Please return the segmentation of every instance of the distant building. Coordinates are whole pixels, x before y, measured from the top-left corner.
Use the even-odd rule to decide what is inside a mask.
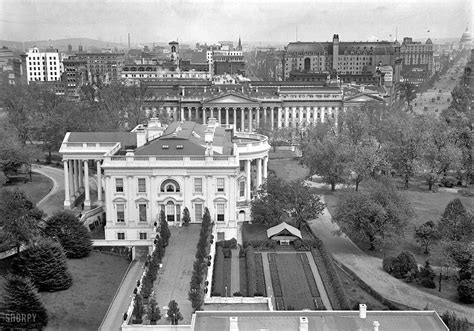
[[[80,88],[88,82],[87,60],[83,59],[64,59],[63,62],[64,68],[64,72],[63,79],[66,86],[66,96],[72,99],[79,99],[79,92]]]
[[[471,49],[472,47],[472,38],[470,33],[469,32],[467,26],[466,29],[464,33],[462,35],[460,41],[460,48],[463,49]]]
[[[4,46],[0,50],[0,76],[1,74],[0,83],[2,85],[10,85],[27,84],[26,76],[26,55],[15,52]]]
[[[340,42],[338,34],[334,34],[332,42],[292,42],[287,45],[284,55],[283,63],[284,79],[288,80],[293,72],[293,77],[298,77],[303,78],[298,73],[305,73],[305,79],[311,80],[311,74],[328,74],[337,75],[342,82],[347,81],[361,81],[358,79],[373,81],[370,77],[377,73],[377,66],[392,66],[394,69],[393,81],[398,81],[398,71],[397,67],[400,66],[400,48],[398,43],[385,41],[369,42]]]
[[[404,37],[400,50],[402,58],[402,69],[401,74],[404,80],[415,85],[419,85],[429,80],[434,73],[434,67],[433,44],[429,37],[424,44],[420,42],[414,42],[410,37]]]
[[[41,53],[37,47],[34,47],[26,53],[26,56],[27,82],[36,81],[59,81],[64,70],[62,60],[62,56],[56,48],[56,50],[51,48]]]
[[[84,53],[80,52],[70,58],[74,59],[86,61],[87,75],[89,83],[96,83],[100,82],[105,83],[109,83],[113,81],[117,81],[121,77],[121,73],[124,63],[125,53]]]

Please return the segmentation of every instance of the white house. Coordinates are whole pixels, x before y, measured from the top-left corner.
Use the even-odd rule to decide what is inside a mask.
[[[267,176],[268,152],[270,148],[266,136],[253,133],[236,132],[232,127],[220,127],[215,118],[210,118],[207,124],[198,124],[194,122],[173,122],[165,130],[154,119],[147,125],[139,126],[131,132],[71,132],[66,134],[60,150],[63,156],[65,175],[65,208],[69,208],[82,193],[85,198],[84,205],[85,209],[103,206],[106,215],[105,240],[114,245],[150,245],[154,238],[154,223],[158,221],[162,209],[170,225],[181,226],[183,209],[189,208],[192,223],[201,223],[203,211],[207,207],[216,226],[218,240],[236,237],[240,242],[238,225],[250,217],[250,202],[253,192]],[[89,177],[91,161],[95,161],[98,189],[97,202],[90,202]]]

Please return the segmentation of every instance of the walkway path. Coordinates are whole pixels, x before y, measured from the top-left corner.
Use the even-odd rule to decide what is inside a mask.
[[[310,252],[306,252],[311,269],[322,301],[327,310],[332,310],[332,306],[331,304],[325,288],[317,267],[313,257],[311,253]]]
[[[48,166],[40,165],[33,165],[32,171],[36,172],[49,178],[53,181],[53,186],[50,192],[37,203],[37,207],[43,210],[48,216],[52,216],[55,212],[63,210],[64,192],[64,173],[62,169],[57,168]]]
[[[362,251],[345,235],[337,236],[332,233],[340,228],[332,221],[331,216],[326,208],[323,214],[316,219],[308,222],[313,231],[324,243],[326,247],[333,255],[335,259],[353,271],[360,278],[387,299],[404,304],[417,309],[422,309],[427,306],[441,314],[448,310],[453,311],[460,317],[466,317],[472,323],[474,323],[474,316],[472,307],[467,307],[422,291],[406,283],[387,274],[382,268],[382,259],[370,256]],[[315,187],[322,185],[308,180],[308,184]],[[324,203],[324,195],[322,199]]]
[[[164,267],[159,270],[157,279],[154,288],[155,297],[162,314],[165,315],[163,307],[168,305],[171,300],[175,300],[178,304],[181,313],[184,318],[179,324],[190,324],[193,311],[191,303],[188,299],[188,295],[195,257],[196,249],[199,236],[200,225],[196,224],[192,224],[181,228],[170,227],[171,233],[171,237],[162,262]],[[158,322],[158,324],[169,324],[165,317]]]
[[[274,295],[272,283],[270,273],[270,269],[268,259],[268,253],[266,252],[261,252],[262,256],[263,266],[264,272],[265,284],[267,288],[267,297],[271,297],[272,302],[272,306],[276,309],[277,309],[276,303]]]
[[[110,331],[114,331],[119,330],[123,320],[123,314],[128,310],[133,292],[137,281],[141,276],[143,272],[144,264],[143,262],[132,262],[130,267],[127,273],[124,277],[112,302],[100,326],[99,330]]]
[[[231,252],[232,252],[231,259],[231,295],[233,295],[233,293],[240,292],[240,265],[239,254],[239,250],[238,248],[236,249],[232,249]]]

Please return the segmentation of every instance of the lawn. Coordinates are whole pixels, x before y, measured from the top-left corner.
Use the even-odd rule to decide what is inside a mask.
[[[311,294],[303,268],[301,261],[295,254],[287,253],[283,253],[281,254],[274,254],[275,258],[284,306],[287,310],[290,306],[297,310],[304,309],[315,309],[314,299]],[[277,296],[277,292],[274,285],[273,283],[275,296]],[[270,253],[269,256],[269,261],[271,266],[270,257]],[[274,278],[272,276],[272,284]]]
[[[410,220],[404,238],[396,241],[396,246],[390,247],[385,247],[384,250],[379,249],[375,251],[369,251],[369,241],[353,239],[357,246],[370,255],[382,258],[389,255],[397,255],[403,250],[408,250],[413,253],[418,263],[422,264],[431,256],[423,254],[423,250],[419,244],[414,240],[414,229],[427,221],[431,220],[437,223],[440,219],[443,212],[448,203],[455,198],[459,198],[467,210],[474,210],[474,199],[469,197],[465,197],[457,193],[441,190],[436,193],[420,189],[421,185],[412,185],[413,189],[400,191],[412,205],[415,214],[414,218]],[[324,196],[325,202],[330,213],[334,214],[335,208],[342,190],[337,190],[333,192],[325,188],[315,188],[316,192]]]
[[[53,182],[47,177],[35,172],[32,172],[32,181],[25,183],[21,182],[17,182],[1,187],[0,190],[7,189],[19,189],[24,191],[31,200],[33,202],[36,204],[45,196],[49,193],[53,186]]]
[[[89,257],[82,259],[68,259],[68,270],[72,274],[73,284],[70,288],[64,291],[54,292],[40,292],[40,296],[48,312],[49,320],[46,330],[97,330],[118,288],[128,266],[128,262],[125,258],[99,253],[93,251]],[[0,261],[0,275],[3,275],[10,269],[12,257]],[[0,276],[0,297],[3,289],[4,278]]]
[[[98,328],[118,288],[128,266],[128,261],[124,258],[96,252],[92,252],[89,257],[82,259],[72,259],[68,260],[68,266],[73,278],[73,286],[67,290],[59,292],[41,292],[41,297],[48,311],[49,319],[47,330],[90,330]]]
[[[268,166],[269,170],[274,172],[280,178],[284,179],[288,181],[307,178],[309,174],[309,169],[304,167],[299,163],[299,159],[295,159],[294,157],[280,158],[272,158],[272,152],[269,155],[269,161]]]

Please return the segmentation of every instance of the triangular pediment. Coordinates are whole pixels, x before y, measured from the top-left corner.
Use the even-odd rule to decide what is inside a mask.
[[[234,93],[230,92],[232,93],[227,93],[223,95],[205,100],[204,103],[217,104],[233,104],[246,103],[244,104],[253,103],[257,103],[257,101],[253,99]]]
[[[375,95],[365,94],[361,94],[350,97],[349,97],[344,101],[349,102],[359,102],[378,101],[382,101],[383,99]]]

